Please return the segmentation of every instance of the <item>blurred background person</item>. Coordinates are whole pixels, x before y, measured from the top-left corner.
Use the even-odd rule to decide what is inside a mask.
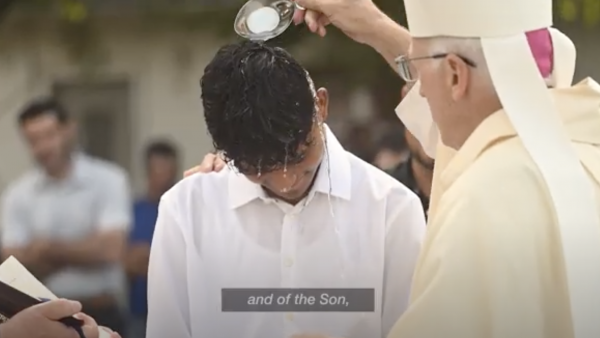
[[[30,102],[18,115],[18,126],[38,166],[11,183],[4,195],[2,209],[3,218],[2,251],[3,258],[13,255],[52,291],[56,296],[80,301],[85,312],[94,318],[101,325],[122,333],[124,327],[122,303],[119,302],[126,290],[124,274],[121,263],[131,219],[130,191],[127,176],[121,168],[111,163],[91,157],[78,150],[75,144],[75,126],[67,112],[58,102],[52,99],[41,99]]]
[[[360,124],[356,124],[351,126],[346,140],[345,149],[351,153],[358,157],[364,161],[369,163],[373,163],[374,156],[373,137],[371,129],[369,125]]]
[[[145,150],[146,186],[145,195],[135,201],[134,208],[134,217],[133,228],[129,238],[129,245],[126,257],[126,267],[130,282],[130,309],[132,317],[128,324],[128,338],[144,338],[146,334],[147,300],[147,276],[150,247],[158,214],[158,207],[161,196],[174,185],[179,175],[179,164],[178,153],[174,145],[166,141],[156,141],[149,144]]]
[[[394,169],[389,171],[391,175],[417,194],[421,201],[426,215],[429,208],[429,202],[433,177],[433,170],[435,161],[427,155],[416,138],[406,128],[403,133],[408,150],[408,159],[400,164]],[[405,85],[402,90],[402,98],[404,98],[410,89],[409,85]]]
[[[403,130],[395,128],[384,135],[379,144],[377,153],[372,164],[385,171],[389,171],[394,169],[399,165],[407,160],[409,156],[407,148],[405,135]]]

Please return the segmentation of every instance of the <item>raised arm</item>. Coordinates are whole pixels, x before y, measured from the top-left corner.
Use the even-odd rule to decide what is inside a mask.
[[[396,72],[395,60],[398,56],[407,54],[411,41],[411,36],[407,29],[395,22],[384,13],[370,0],[298,0],[295,2],[308,10],[304,11],[298,10],[294,16],[295,24],[305,22],[309,30],[322,36],[326,33],[326,25],[332,24],[341,30],[348,36],[357,42],[369,45],[379,53]]]
[[[408,30],[400,25],[383,13],[381,13],[381,16],[374,21],[373,25],[374,27],[371,31],[367,32],[364,38],[365,43],[374,49],[385,59],[395,72],[397,72],[397,66],[395,60],[398,56],[407,54],[411,43],[411,38]]]

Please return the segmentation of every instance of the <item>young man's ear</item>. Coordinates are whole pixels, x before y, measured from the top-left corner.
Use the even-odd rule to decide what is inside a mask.
[[[319,88],[316,93],[317,97],[317,100],[316,105],[318,109],[317,115],[318,121],[318,122],[323,123],[327,120],[328,112],[328,91],[324,88]]]

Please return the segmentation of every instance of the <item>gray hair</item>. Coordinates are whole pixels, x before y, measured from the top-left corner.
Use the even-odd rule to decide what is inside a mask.
[[[492,79],[488,70],[480,39],[476,38],[437,37],[429,39],[429,44],[430,54],[449,53],[455,53],[471,60],[477,65],[473,73],[478,82],[486,89],[492,89],[493,87]],[[437,66],[440,63],[433,63]]]
[[[478,65],[477,69],[475,73],[482,81],[483,84],[492,85],[491,77],[487,66],[480,39],[478,38],[466,38],[444,37],[430,38],[430,54],[443,53],[456,53],[470,59]],[[552,75],[551,75],[543,79],[548,87],[554,87],[554,80]]]

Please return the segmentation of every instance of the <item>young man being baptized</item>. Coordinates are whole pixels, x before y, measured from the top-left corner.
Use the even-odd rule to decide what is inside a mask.
[[[148,338],[176,337],[181,338],[279,338],[314,333],[346,338],[385,337],[407,306],[413,271],[425,232],[425,221],[420,201],[415,194],[385,173],[345,151],[326,124],[328,109],[328,94],[324,87],[316,90],[306,70],[288,53],[282,49],[255,42],[244,42],[222,47],[205,69],[201,82],[205,121],[216,150],[223,153],[229,164],[219,172],[192,175],[180,182],[163,196],[152,246],[149,274],[149,295]],[[279,312],[263,312],[270,306],[251,307],[247,300],[253,293],[237,296],[237,305],[231,303],[226,288],[299,289],[353,289],[364,288],[374,290],[374,297],[357,298],[345,292],[349,308],[321,305],[322,294],[305,294],[316,298],[310,312],[294,312],[302,308],[292,295],[286,305],[277,305],[275,298],[270,308]]]

